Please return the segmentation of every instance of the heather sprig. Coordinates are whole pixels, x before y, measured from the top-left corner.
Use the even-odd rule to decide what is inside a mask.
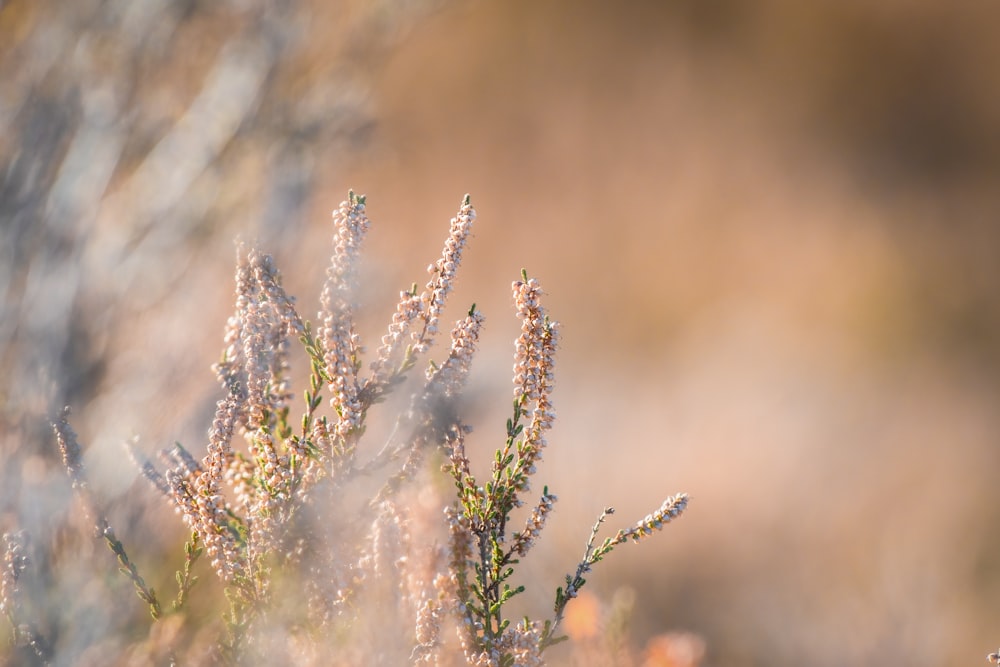
[[[458,493],[458,509],[450,515],[454,526],[463,526],[471,534],[470,545],[461,549],[470,553],[461,569],[466,573],[458,591],[460,602],[466,613],[465,626],[472,654],[483,660],[488,656],[512,655],[503,648],[519,633],[528,632],[528,626],[508,632],[510,620],[504,617],[503,606],[524,590],[523,586],[511,586],[510,581],[520,557],[526,554],[538,535],[556,499],[546,488],[531,514],[524,529],[513,534],[508,545],[508,524],[512,512],[523,503],[520,496],[529,490],[529,483],[546,442],[544,432],[551,428],[553,417],[550,394],[554,379],[553,371],[558,325],[550,320],[540,304],[541,290],[537,281],[522,273],[522,279],[512,285],[517,312],[522,321],[522,330],[515,347],[513,416],[507,421],[505,445],[496,452],[490,480],[480,487],[470,471],[471,466],[466,456],[461,427],[457,428],[450,444],[450,471]],[[530,415],[527,430],[521,420]]]
[[[617,546],[630,539],[637,542],[657,531],[682,513],[686,508],[688,501],[688,495],[682,493],[667,498],[658,510],[640,520],[631,528],[620,530],[614,538],[608,538],[599,546],[595,545],[595,541],[602,525],[615,511],[612,507],[606,508],[593,526],[583,557],[573,575],[566,575],[566,586],[557,589],[554,607],[555,615],[551,623],[546,625],[542,639],[543,646],[550,646],[564,639],[555,634],[563,619],[567,603],[576,597],[586,581],[584,575],[590,572],[593,565],[602,560]]]
[[[178,594],[172,605],[172,610],[177,611],[183,608],[193,587],[199,579],[192,572],[193,565],[201,556],[204,552],[204,548],[199,545],[199,534],[195,531],[184,545],[185,557],[183,569],[174,573],[178,586]]]
[[[489,481],[479,486],[472,472],[463,441],[467,429],[457,422],[445,442],[450,461],[446,467],[452,478],[457,492],[457,502],[448,514],[451,530],[452,566],[466,653],[469,664],[496,665],[542,665],[541,652],[564,639],[556,635],[568,603],[586,582],[583,576],[618,545],[630,539],[639,541],[681,514],[689,499],[684,493],[667,499],[658,510],[596,547],[595,541],[600,526],[615,510],[607,508],[592,530],[583,558],[572,576],[566,575],[566,587],[557,589],[553,618],[540,623],[526,618],[514,628],[504,614],[504,606],[526,587],[511,584],[517,566],[538,538],[557,499],[545,486],[520,531],[509,531],[512,512],[524,505],[523,496],[530,491],[530,483],[547,444],[546,433],[552,428],[555,417],[551,397],[554,381],[554,366],[560,326],[550,319],[541,302],[542,291],[538,282],[523,271],[521,279],[512,284],[515,307],[521,322],[521,333],[515,343],[513,413],[507,421],[504,445],[496,450]]]
[[[82,452],[76,434],[68,423],[69,410],[65,408],[52,425],[64,464],[84,514],[93,525],[95,530],[95,536],[103,538],[111,551],[115,554],[119,564],[119,570],[131,580],[138,596],[149,606],[150,613],[154,620],[162,616],[162,608],[153,588],[149,587],[128,555],[122,543],[117,537],[107,518],[97,510],[97,504],[86,479],[82,458]]]
[[[320,315],[322,325],[319,331],[319,340],[322,344],[325,375],[331,395],[330,403],[336,414],[333,432],[348,453],[352,453],[364,418],[364,411],[359,396],[358,372],[361,364],[360,355],[363,349],[354,322],[356,273],[362,241],[369,227],[364,196],[357,196],[352,192],[349,197],[334,213],[335,225],[335,250],[321,297],[322,311]]]

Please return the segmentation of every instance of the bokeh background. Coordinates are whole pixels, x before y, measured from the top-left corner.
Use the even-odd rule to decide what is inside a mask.
[[[122,454],[121,441],[137,433],[148,452],[178,440],[200,453],[218,391],[210,371],[232,303],[234,238],[258,243],[273,253],[304,313],[313,314],[331,246],[329,216],[350,187],[367,194],[372,227],[364,273],[365,335],[375,342],[401,288],[423,280],[463,194],[469,191],[481,215],[453,303],[454,318],[475,301],[489,318],[468,404],[481,451],[499,445],[509,396],[510,345],[517,333],[508,286],[523,267],[544,283],[550,311],[564,326],[555,399],[559,416],[540,476],[561,498],[533,562],[527,605],[543,615],[563,574],[573,568],[599,510],[613,504],[621,527],[681,489],[693,496],[688,513],[655,540],[617,553],[594,572],[589,585],[602,601],[633,591],[632,641],[638,646],[664,631],[691,631],[705,641],[704,665],[980,665],[1000,641],[1000,510],[995,481],[1000,455],[1000,4],[982,2],[803,2],[788,0],[527,1],[114,1],[2,0],[0,4],[0,441],[0,527],[32,533],[36,613],[66,660],[115,647],[116,615],[138,603],[74,514],[45,418],[72,405],[94,486],[108,503],[121,538],[154,548],[182,535],[177,518],[153,504]],[[111,573],[104,580],[78,565],[90,559]],[[51,544],[72,544],[72,554],[51,556]],[[72,615],[92,621],[86,632],[72,629]],[[122,597],[108,611],[109,585]],[[171,569],[153,577],[169,588]]]

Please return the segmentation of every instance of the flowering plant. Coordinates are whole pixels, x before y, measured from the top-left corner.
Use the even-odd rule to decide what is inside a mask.
[[[131,450],[145,478],[180,515],[190,531],[173,603],[168,606],[141,575],[101,511],[84,475],[79,444],[64,415],[54,422],[54,431],[81,505],[158,623],[189,610],[197,563],[205,555],[226,597],[224,631],[206,655],[217,662],[240,663],[282,654],[297,664],[457,664],[500,666],[543,664],[542,653],[557,642],[566,607],[578,594],[591,567],[624,541],[640,541],[682,513],[689,501],[684,493],[667,498],[658,510],[601,542],[597,532],[614,510],[606,509],[592,529],[582,558],[555,593],[552,618],[511,624],[506,605],[525,588],[512,583],[518,565],[536,542],[557,499],[545,486],[532,502],[518,529],[512,528],[527,501],[555,418],[551,399],[560,328],[542,306],[540,284],[524,272],[511,287],[521,330],[515,344],[513,403],[504,436],[486,476],[476,477],[464,442],[471,429],[457,414],[456,401],[466,381],[485,318],[473,305],[453,327],[447,356],[429,366],[385,443],[374,452],[362,446],[373,408],[401,385],[433,342],[477,213],[466,195],[424,289],[405,289],[375,356],[365,371],[362,344],[355,327],[357,263],[368,223],[365,197],[351,193],[335,213],[334,254],[322,292],[317,328],[301,318],[270,257],[254,249],[239,252],[235,312],[226,325],[224,352],[214,371],[226,395],[218,402],[204,457],[199,460],[179,444],[160,454],[169,467],[162,473],[133,446]],[[291,356],[294,339],[300,340],[310,368],[301,419],[292,420]],[[454,485],[450,503],[441,500],[440,469]],[[24,569],[11,537],[13,573]],[[185,644],[177,639],[166,651],[173,661]],[[188,645],[187,660],[200,658]]]

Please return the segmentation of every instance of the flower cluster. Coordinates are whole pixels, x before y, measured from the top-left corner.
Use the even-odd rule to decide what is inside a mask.
[[[396,358],[401,345],[406,339],[412,323],[422,312],[422,300],[420,295],[416,294],[416,286],[408,290],[400,291],[400,299],[386,334],[382,337],[376,360],[372,362],[372,377],[375,382],[384,383],[390,380],[390,365]]]
[[[231,443],[239,405],[235,397],[231,396],[219,402],[209,439],[208,452],[201,465],[194,466],[182,455],[178,455],[180,462],[177,468],[167,470],[165,477],[171,500],[185,522],[200,538],[207,550],[213,567],[223,581],[231,581],[240,563],[241,557],[236,531],[231,528],[229,519],[231,510],[223,494],[223,483],[232,453]],[[161,487],[152,477],[154,486]]]
[[[545,432],[552,427],[555,417],[551,401],[551,392],[554,382],[554,359],[559,337],[558,323],[550,321],[540,303],[541,289],[536,279],[529,279],[525,273],[520,281],[515,281],[512,286],[516,311],[522,322],[521,333],[515,344],[514,383],[514,402],[523,410],[532,402],[531,419],[518,452],[520,473],[516,488],[517,492],[528,491],[531,476],[535,471],[535,463],[542,459],[542,451],[546,445]]]
[[[637,542],[651,535],[655,532],[661,530],[663,526],[679,516],[686,509],[688,502],[688,495],[683,493],[666,499],[658,510],[648,515],[636,523],[634,527],[621,531],[615,539],[614,543],[621,543],[629,538]]]
[[[462,259],[462,255],[476,217],[476,212],[472,206],[470,197],[466,195],[458,214],[452,219],[448,238],[441,258],[427,268],[431,277],[421,298],[425,305],[422,316],[425,332],[432,335],[437,332],[438,322],[448,297],[453,287],[455,276]],[[424,351],[427,344],[422,334],[418,343],[419,351]]]
[[[85,476],[81,450],[76,434],[68,423],[69,409],[64,408],[58,419],[52,424],[57,443],[62,457],[63,463],[74,489],[81,504],[81,508],[90,522],[94,520],[94,502]]]
[[[477,348],[481,329],[485,320],[481,312],[473,308],[465,318],[457,322],[451,334],[451,349],[448,357],[440,367],[431,366],[427,369],[426,376],[427,380],[435,385],[441,395],[448,397],[456,396],[464,384],[469,372],[473,358]]]
[[[362,350],[359,337],[354,328],[353,313],[355,307],[353,294],[361,245],[370,224],[365,213],[365,197],[352,194],[333,214],[335,222],[335,250],[321,297],[322,311],[320,315],[323,324],[318,335],[324,346],[324,368],[331,394],[331,405],[337,413],[336,436],[343,438],[359,427],[362,419],[362,408],[358,396],[358,358]]]
[[[525,529],[513,534],[514,542],[513,551],[520,557],[525,556],[540,534],[557,498],[555,495],[546,491],[543,495],[538,504],[532,511],[526,522]]]

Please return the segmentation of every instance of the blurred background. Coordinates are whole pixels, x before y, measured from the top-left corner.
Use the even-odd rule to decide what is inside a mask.
[[[623,548],[593,572],[588,585],[601,601],[634,595],[631,639],[638,648],[664,632],[690,632],[705,641],[704,665],[979,665],[1000,642],[1000,513],[993,476],[1000,462],[1000,4],[979,2],[603,1],[372,0],[368,1],[0,0],[0,444],[0,528],[29,530],[36,564],[35,614],[66,657],[114,649],[119,610],[137,601],[69,507],[69,491],[46,419],[70,404],[92,479],[125,543],[176,545],[181,521],[157,505],[123,456],[120,442],[137,433],[147,452],[179,440],[200,456],[219,390],[211,373],[233,300],[234,239],[256,242],[273,254],[305,316],[313,317],[331,247],[330,213],[352,188],[367,195],[371,221],[364,275],[362,331],[372,350],[402,288],[423,281],[465,192],[480,211],[449,319],[476,302],[488,318],[468,403],[483,455],[500,444],[510,393],[511,343],[518,333],[508,288],[523,267],[544,284],[549,312],[564,325],[555,399],[559,417],[538,479],[561,497],[533,562],[529,608],[544,616],[563,574],[574,568],[594,519],[607,504],[617,508],[611,530],[627,525],[679,490],[692,494],[688,514],[643,546]],[[105,581],[74,565],[90,557],[109,572]],[[85,633],[59,617],[68,611],[94,621]],[[109,585],[120,593],[118,611],[101,608]],[[49,544],[68,544],[72,555],[45,557]],[[553,649],[554,662],[573,660],[573,647]],[[172,570],[153,577],[169,589]]]

